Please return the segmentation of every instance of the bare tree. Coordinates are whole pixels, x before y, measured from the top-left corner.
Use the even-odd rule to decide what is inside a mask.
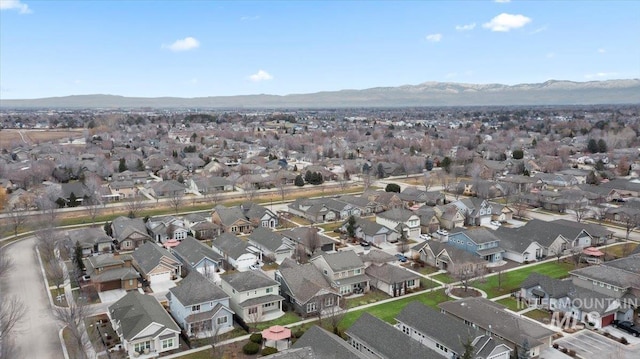
[[[583,256],[583,252],[581,247],[572,247],[570,253],[570,257],[575,267],[578,267]]]
[[[250,309],[249,307],[248,319],[247,324],[251,323],[252,325],[253,323],[256,330],[258,329],[258,324],[262,321],[263,317],[263,313],[260,307],[251,307]]]
[[[178,213],[180,207],[182,206],[184,198],[184,192],[180,190],[178,191],[173,191],[170,196],[168,201],[171,207],[174,209],[175,213]]]
[[[14,332],[16,326],[26,313],[26,308],[23,302],[22,302],[16,297],[10,296],[12,297],[3,297],[0,301],[0,347],[2,347],[6,344],[9,345],[5,342]]]
[[[11,257],[9,257],[5,250],[2,248],[0,248],[0,279],[6,277],[9,273],[13,265],[13,261]]]
[[[398,240],[397,249],[399,253],[403,254],[409,250],[409,240],[404,230],[401,230],[400,236]]]
[[[344,307],[344,302],[340,302],[340,296],[335,299],[339,302],[335,304],[337,305],[325,306],[321,312],[321,317],[327,320],[331,326],[334,334],[339,335],[339,325],[340,323],[347,313]]]
[[[36,241],[42,257],[43,261],[47,262],[47,261],[55,259],[55,252],[59,236],[58,232],[56,228],[52,226],[46,226],[35,232]]]
[[[621,215],[621,220],[625,228],[626,235],[625,238],[628,242],[629,238],[630,232],[640,225],[640,213],[630,214],[631,213],[622,212]]]
[[[528,205],[525,202],[524,196],[520,193],[515,199],[511,207],[513,210],[515,215],[519,218],[523,218],[526,213],[528,209]]]
[[[11,210],[7,213],[7,217],[14,235],[17,236],[19,231],[27,224],[29,220],[29,216],[28,212],[26,208],[18,208]]]
[[[423,171],[422,182],[425,188],[425,190],[427,193],[432,186],[433,184],[433,181],[430,175],[430,173],[425,171],[424,173]]]
[[[56,287],[57,291],[59,291],[61,286],[63,286],[65,281],[69,278],[68,274],[66,270],[66,266],[62,265],[57,259],[51,259],[45,263],[45,270],[48,280],[52,282]]]
[[[73,358],[87,359],[87,349],[90,345],[90,342],[84,328],[84,321],[93,314],[91,307],[83,300],[70,301],[70,302],[68,307],[57,307],[53,309],[53,317],[70,330],[73,347],[68,349],[73,351],[72,356]]]
[[[255,185],[249,182],[245,182],[241,186],[244,192],[244,194],[245,198],[249,201],[253,201],[256,197],[258,193],[258,190]]]
[[[137,217],[144,207],[144,196],[140,194],[138,190],[135,190],[134,194],[130,199],[130,200],[126,202],[125,208],[127,209],[128,213],[129,216],[134,218]]]
[[[589,207],[587,205],[584,201],[583,202],[584,198],[583,196],[575,205],[574,210],[575,217],[577,222],[579,223],[586,218],[590,211]]]
[[[455,270],[453,274],[455,278],[459,280],[463,287],[465,292],[467,291],[469,286],[473,284],[479,275],[480,276],[484,271],[484,267],[473,263],[468,263],[464,264],[460,264]]]
[[[313,232],[308,238],[307,245],[307,246],[312,256],[319,247],[320,249],[321,243],[319,235],[318,230],[318,229],[314,227],[312,228]]]
[[[368,190],[372,183],[372,179],[370,171],[364,171],[361,176],[363,181],[363,191],[365,191],[366,192]]]
[[[284,202],[287,191],[286,176],[283,174],[285,173],[281,173],[277,176],[276,180],[276,184],[279,192],[281,196],[281,201],[283,201]]]
[[[87,190],[87,195],[83,200],[83,204],[92,221],[92,224],[95,225],[95,220],[101,209],[102,202],[102,198],[100,190],[102,185],[100,178],[94,175],[90,175],[85,178],[84,183]]]

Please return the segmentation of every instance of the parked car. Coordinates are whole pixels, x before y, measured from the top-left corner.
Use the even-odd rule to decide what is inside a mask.
[[[439,229],[435,232],[439,235],[442,236],[448,236],[448,231],[447,231],[443,229]]]
[[[404,255],[400,253],[396,253],[398,254],[395,254],[395,257],[401,262],[407,262],[407,257]]]
[[[253,264],[248,267],[252,270],[258,270],[260,269],[260,265],[258,264]]]
[[[360,244],[363,248],[368,248],[370,247],[370,243],[367,241],[361,241]]]
[[[83,275],[82,278],[83,281],[89,281],[90,279],[90,275]]]
[[[431,236],[427,234],[421,234],[420,233],[419,238],[426,241],[431,239]]]
[[[491,221],[490,224],[494,226],[501,226],[501,222],[497,221]]]
[[[635,325],[630,321],[622,321],[614,320],[612,324],[613,324],[613,326],[627,332],[632,335],[637,337],[640,336],[640,327]]]

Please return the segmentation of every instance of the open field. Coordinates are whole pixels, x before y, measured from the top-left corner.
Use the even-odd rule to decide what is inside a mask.
[[[75,139],[83,137],[83,129],[59,130],[41,130],[27,129],[23,130],[11,129],[1,129],[0,144],[0,149],[10,148],[14,145],[27,143],[28,144],[35,144],[61,140],[62,139],[68,140],[70,138]]]

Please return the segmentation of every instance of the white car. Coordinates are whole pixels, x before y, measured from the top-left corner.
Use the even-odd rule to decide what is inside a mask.
[[[448,236],[448,232],[446,230],[442,229],[438,229],[436,232],[438,235],[443,236]]]
[[[490,224],[494,226],[501,226],[501,222],[497,221],[491,221]]]
[[[260,265],[258,264],[253,264],[248,267],[252,270],[260,270]]]
[[[431,240],[431,236],[427,234],[420,234],[419,237],[421,240],[425,240],[426,241]]]

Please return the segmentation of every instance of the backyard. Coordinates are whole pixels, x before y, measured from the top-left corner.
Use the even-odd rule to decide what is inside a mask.
[[[519,289],[520,284],[532,273],[534,272],[554,278],[562,278],[567,277],[569,271],[575,269],[573,264],[562,261],[558,263],[557,261],[551,261],[508,272],[493,275],[477,281],[471,285],[485,291],[489,298],[511,293]],[[499,286],[499,277],[501,277],[501,283]],[[438,279],[436,275],[434,278]]]

